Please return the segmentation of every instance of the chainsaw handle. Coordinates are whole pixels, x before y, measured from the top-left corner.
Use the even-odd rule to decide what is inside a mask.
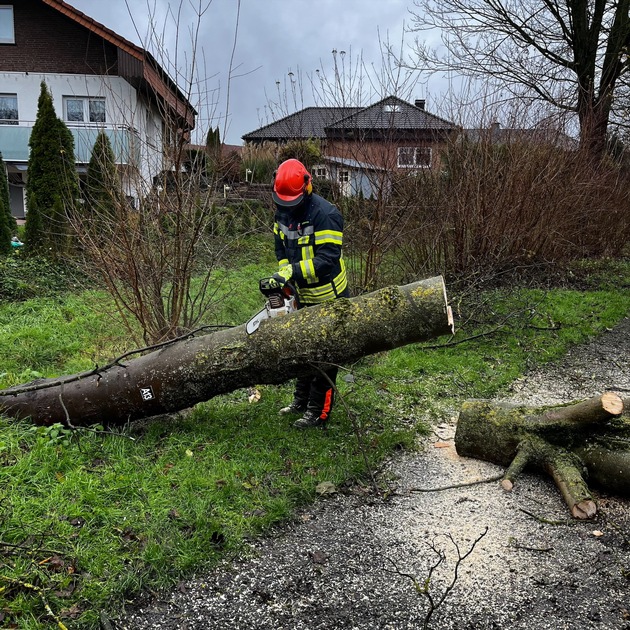
[[[280,286],[274,278],[270,277],[259,279],[259,287],[262,294],[266,297],[276,294],[281,294],[284,299],[289,299],[294,298],[297,306],[299,307],[299,304],[296,286],[290,281],[286,282],[284,286]]]
[[[291,281],[287,281],[282,289],[282,292],[288,297],[295,297],[297,301],[297,290],[295,286]]]

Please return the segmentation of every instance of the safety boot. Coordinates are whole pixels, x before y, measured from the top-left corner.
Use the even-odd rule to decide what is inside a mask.
[[[307,408],[307,403],[299,401],[294,399],[288,406],[284,407],[279,410],[279,415],[298,414],[304,413]]]
[[[320,427],[325,427],[328,417],[323,417],[317,413],[311,410],[306,410],[302,418],[296,421],[293,425],[294,428],[300,429],[304,429]]]

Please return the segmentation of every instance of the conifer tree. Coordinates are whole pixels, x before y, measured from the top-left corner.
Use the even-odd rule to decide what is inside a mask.
[[[7,255],[12,251],[11,238],[16,228],[16,224],[15,220],[11,214],[10,205],[8,182],[6,171],[2,158],[2,154],[0,152],[0,255]]]
[[[25,233],[25,249],[30,254],[39,254],[54,258],[61,258],[68,254],[69,247],[69,226],[67,214],[74,211],[79,192],[77,175],[75,165],[73,136],[63,121],[59,119],[55,113],[52,96],[44,82],[42,81],[36,120],[29,140],[30,154],[28,165],[26,191],[27,211]]]
[[[209,175],[218,175],[220,170],[221,154],[221,147],[220,132],[218,127],[209,129],[206,138],[206,152],[207,156],[206,165],[206,169]]]
[[[218,127],[209,129],[206,139],[206,146],[209,153],[215,152],[219,149],[221,144],[220,137],[220,132]]]
[[[90,214],[94,226],[96,227],[115,217],[117,205],[121,199],[119,182],[115,157],[110,140],[103,130],[98,135],[93,148],[87,170],[85,197],[87,210]]]

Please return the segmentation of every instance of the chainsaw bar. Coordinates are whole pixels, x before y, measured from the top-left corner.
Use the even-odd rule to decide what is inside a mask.
[[[269,314],[266,308],[264,308],[257,313],[247,322],[246,327],[246,332],[248,335],[254,333],[259,327],[262,321],[269,318]]]

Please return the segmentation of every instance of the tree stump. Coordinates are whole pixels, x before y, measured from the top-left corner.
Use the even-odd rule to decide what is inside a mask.
[[[608,490],[620,494],[630,494],[630,403],[611,391],[599,396],[566,406],[537,408],[475,400],[465,402],[460,411],[455,438],[455,446],[460,455],[484,460],[508,467],[501,483],[505,490],[511,490],[518,475],[528,466],[550,473],[575,519],[593,518],[597,508],[584,476]]]

